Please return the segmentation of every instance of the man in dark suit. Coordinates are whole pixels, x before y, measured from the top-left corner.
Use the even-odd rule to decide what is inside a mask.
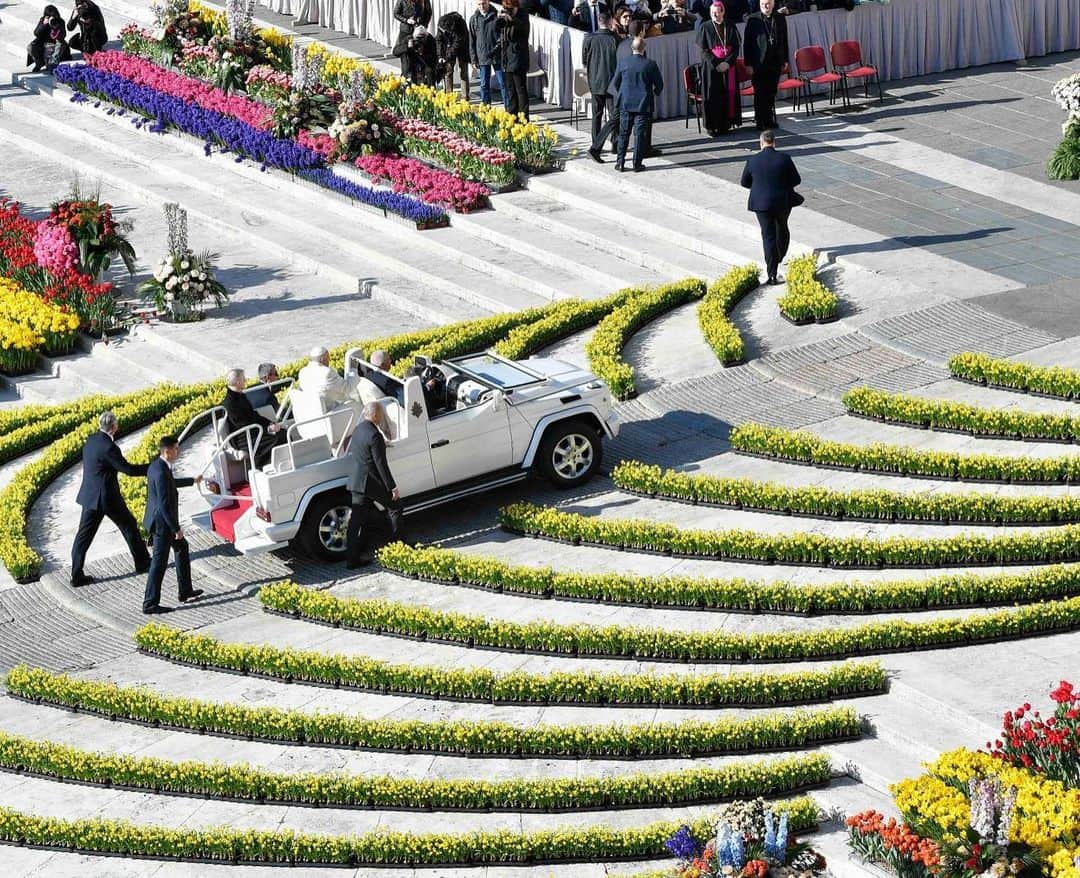
[[[399,532],[401,519],[400,493],[388,465],[385,440],[377,425],[381,412],[377,403],[369,403],[364,406],[361,420],[350,440],[349,454],[352,462],[352,469],[347,479],[347,488],[351,494],[351,510],[346,539],[347,553],[346,562],[350,570],[372,563],[373,557],[368,551],[371,530],[382,523],[376,503],[384,509],[392,532]]]
[[[404,404],[404,388],[402,382],[387,374],[393,365],[393,360],[385,350],[376,350],[371,354],[370,363],[376,369],[369,371],[366,377],[386,396],[396,398],[400,406]]]
[[[143,614],[157,614],[171,612],[172,608],[159,605],[161,588],[171,548],[174,555],[179,592],[180,603],[196,600],[204,591],[192,587],[188,544],[180,527],[177,488],[194,485],[202,482],[202,476],[191,477],[174,477],[173,466],[179,454],[179,442],[174,436],[165,436],[159,442],[159,457],[150,464],[148,471],[148,494],[143,526],[150,536],[153,550],[142,608]]]
[[[601,27],[601,18],[607,15],[610,19],[611,7],[605,0],[586,0],[574,7],[570,14],[569,21],[570,26],[591,33],[598,31]]]
[[[747,72],[751,77],[754,89],[755,122],[759,131],[776,128],[775,101],[780,76],[784,65],[788,63],[789,51],[785,16],[775,12],[775,0],[760,0],[760,11],[751,14],[747,20],[743,38],[744,60]]]
[[[254,466],[260,467],[269,459],[272,449],[286,439],[286,435],[281,426],[256,412],[244,391],[246,387],[246,375],[242,369],[232,369],[226,375],[227,391],[222,404],[226,412],[226,427],[229,434],[251,425],[260,425],[263,429],[263,433],[254,452]],[[234,446],[241,450],[247,450],[247,440],[241,435],[233,439]]]
[[[614,98],[608,89],[618,65],[617,52],[619,41],[611,29],[611,20],[606,11],[600,14],[598,28],[584,37],[582,52],[582,62],[586,72],[592,99],[592,143],[588,153],[597,163],[603,163],[601,156],[601,147],[614,130],[619,118],[614,108]],[[609,120],[604,124],[605,109]]]
[[[620,61],[610,87],[617,94],[616,103],[620,118],[620,127],[618,149],[615,167],[618,172],[624,171],[625,156],[628,145],[630,129],[633,128],[635,138],[633,171],[637,172],[643,170],[642,162],[647,144],[646,130],[654,111],[654,98],[663,90],[663,79],[656,61],[644,57],[645,39],[637,36],[632,42],[632,55],[625,57]]]
[[[76,501],[82,508],[81,519],[72,550],[72,564],[71,585],[78,587],[94,581],[84,573],[85,557],[103,519],[107,517],[117,526],[127,543],[138,574],[148,570],[150,558],[136,522],[121,494],[118,481],[118,473],[134,476],[146,476],[148,465],[130,464],[124,457],[115,439],[119,423],[112,412],[106,411],[99,416],[99,430],[87,440],[83,453],[83,475]]]
[[[742,174],[741,185],[749,190],[748,209],[756,214],[761,229],[764,253],[768,274],[768,285],[783,283],[777,272],[779,265],[786,255],[790,241],[788,219],[792,208],[802,204],[804,199],[794,189],[802,180],[790,156],[776,151],[774,133],[768,129],[760,135],[760,151],[747,161]]]
[[[266,386],[268,396],[267,401],[267,405],[272,406],[274,411],[277,412],[280,406],[278,401],[271,387],[275,383],[281,379],[276,364],[269,362],[264,362],[259,365],[257,371],[259,382]]]

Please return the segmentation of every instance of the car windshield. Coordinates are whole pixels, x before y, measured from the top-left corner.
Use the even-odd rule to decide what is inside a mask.
[[[516,364],[485,354],[480,354],[462,358],[452,361],[452,365],[463,373],[502,389],[510,389],[541,381],[541,376],[526,370]]]

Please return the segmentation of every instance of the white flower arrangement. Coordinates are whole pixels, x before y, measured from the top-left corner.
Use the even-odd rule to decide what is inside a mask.
[[[218,308],[228,299],[228,291],[214,276],[214,265],[218,254],[207,252],[196,254],[188,247],[186,212],[177,203],[167,203],[164,208],[168,229],[169,252],[159,263],[151,279],[140,285],[138,292],[154,302],[158,310],[170,312],[177,320],[196,320],[201,318],[206,303],[212,301]]]
[[[1072,116],[1080,112],[1080,73],[1075,73],[1058,81],[1051,89],[1051,93],[1061,108]]]

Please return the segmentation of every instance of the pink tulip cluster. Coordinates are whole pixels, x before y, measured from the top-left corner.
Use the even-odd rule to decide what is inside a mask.
[[[258,83],[266,84],[287,91],[291,90],[291,77],[286,73],[278,71],[266,64],[253,67],[248,73],[245,81],[248,86]]]
[[[302,128],[295,138],[298,144],[317,153],[325,159],[329,160],[331,156],[337,149],[338,145],[334,138],[326,133],[314,133]]]
[[[481,146],[465,138],[430,123],[415,119],[393,118],[392,125],[404,135],[440,145],[452,154],[458,156],[468,156],[497,166],[512,163],[514,159],[513,155],[497,148]]]
[[[87,64],[96,69],[123,77],[138,84],[210,110],[236,118],[256,128],[264,130],[269,129],[272,119],[272,112],[266,105],[244,97],[227,94],[221,90],[202,81],[170,72],[147,60],[119,51],[101,51],[87,57]]]
[[[48,271],[56,275],[62,275],[78,267],[79,250],[66,225],[55,224],[48,219],[37,224],[34,236],[33,252],[37,263]]]
[[[372,154],[356,158],[354,165],[376,181],[388,180],[395,192],[412,194],[422,199],[426,203],[452,209],[458,212],[469,212],[486,206],[490,190],[481,184],[464,180],[448,172],[432,168],[417,160],[394,155]]]

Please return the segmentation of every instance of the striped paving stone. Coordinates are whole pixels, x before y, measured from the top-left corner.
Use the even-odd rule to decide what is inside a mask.
[[[891,318],[863,327],[861,331],[871,336],[888,340],[919,355],[939,361],[947,360],[951,355],[964,350],[977,350],[996,356],[1010,356],[1058,341],[1058,337],[1039,329],[1034,329],[1006,318],[1000,317],[984,309],[964,302],[950,302]]]

